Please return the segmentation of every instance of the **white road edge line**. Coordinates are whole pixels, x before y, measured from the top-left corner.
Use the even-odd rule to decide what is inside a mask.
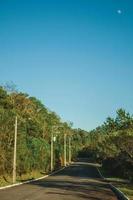
[[[5,186],[4,187],[0,187],[0,191],[1,190],[13,187],[21,185],[28,183],[34,182],[48,177],[59,172],[60,171],[61,171],[67,167],[69,167],[67,166],[65,167],[64,167],[47,175],[44,176],[36,179],[26,181],[14,184]]]
[[[121,194],[125,199],[130,200],[123,192],[110,183],[110,186],[115,190]]]
[[[127,198],[125,199],[130,200],[122,191],[110,183],[109,183],[111,187],[118,191],[120,194],[124,196],[124,198]],[[103,178],[103,176],[98,168],[99,167],[96,167],[102,179],[106,180],[104,176]]]

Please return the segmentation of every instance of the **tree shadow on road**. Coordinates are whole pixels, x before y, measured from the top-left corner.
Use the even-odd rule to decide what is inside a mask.
[[[58,176],[67,176],[82,178],[97,178],[101,179],[101,176],[98,171],[96,167],[92,165],[88,164],[80,164],[76,163],[78,164],[73,164],[69,167],[65,168],[64,170],[59,173]],[[53,175],[51,176],[57,176],[57,175],[58,174],[55,174]],[[89,166],[89,171],[88,169]],[[68,169],[70,168],[71,170]]]
[[[43,188],[45,193],[45,194],[55,196],[55,195],[60,196],[60,199],[62,199],[61,196],[67,196],[72,197],[72,196],[78,199],[83,199],[102,200],[113,200],[117,198],[115,197],[114,199],[114,196],[107,183],[101,182],[100,183],[99,179],[94,179],[84,180],[83,177],[80,179],[78,177],[74,179],[70,177],[66,179],[62,178],[60,178],[60,175],[55,175],[57,176],[52,176],[44,180],[43,180],[32,182],[32,185],[36,186],[39,188]]]

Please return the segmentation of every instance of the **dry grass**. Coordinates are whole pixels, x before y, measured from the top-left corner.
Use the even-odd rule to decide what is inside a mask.
[[[47,173],[43,172],[42,172],[34,170],[35,171],[29,172],[31,173],[24,174],[20,177],[21,176],[17,176],[16,180],[17,184],[19,182],[21,182],[29,180],[38,178],[43,176]],[[6,175],[2,176],[0,176],[0,187],[7,186],[7,185],[11,185],[12,183],[12,176]]]

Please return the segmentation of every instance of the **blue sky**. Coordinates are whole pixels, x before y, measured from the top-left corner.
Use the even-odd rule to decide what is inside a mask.
[[[107,116],[114,116],[116,109],[123,107],[132,114],[133,108],[133,96],[132,92],[133,80],[133,0],[41,0],[12,0],[0,0],[0,85],[8,81],[12,81],[16,84],[18,89],[38,98],[48,107],[61,116],[63,120],[74,122],[74,127],[79,127],[88,130],[92,129],[99,125],[105,120]],[[121,13],[116,12],[121,9]]]

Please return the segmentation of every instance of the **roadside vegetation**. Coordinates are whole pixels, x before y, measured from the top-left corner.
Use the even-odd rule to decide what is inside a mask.
[[[117,188],[125,194],[126,196],[130,198],[130,200],[133,200],[133,182],[127,179],[118,177],[119,176],[113,176],[112,173],[111,174],[109,170],[107,170],[101,166],[100,165],[99,169],[102,175],[105,179],[107,181]]]
[[[17,180],[22,181],[27,179],[31,179],[42,176],[50,171],[50,155],[51,133],[56,136],[56,140],[54,143],[54,170],[64,165],[64,133],[67,137],[67,163],[69,151],[68,153],[69,138],[71,138],[71,151],[73,161],[77,156],[82,157],[87,157],[90,162],[96,162],[102,164],[102,171],[106,177],[114,177],[118,179],[126,180],[129,182],[124,182],[118,187],[131,196],[132,196],[133,168],[133,116],[128,113],[123,109],[118,109],[115,118],[108,117],[102,125],[89,132],[79,129],[74,129],[71,122],[62,122],[61,118],[56,113],[51,111],[36,98],[24,93],[16,91],[17,90],[7,87],[5,88],[1,86],[0,89],[0,186],[9,184],[12,182],[13,160],[14,136],[14,130],[15,118],[17,115],[18,121],[17,153]]]
[[[72,122],[63,122],[60,118],[56,113],[51,111],[41,103],[41,101],[24,93],[16,91],[13,87],[0,87],[0,185],[6,185],[12,182],[13,162],[14,135],[14,129],[15,119],[16,115],[18,119],[18,123],[17,127],[18,129],[17,140],[17,180],[29,179],[30,178],[35,178],[44,174],[48,173],[50,170],[50,156],[51,132],[56,139],[54,143],[54,169],[58,168],[64,165],[64,134],[66,134],[66,140],[67,150],[66,154],[68,163],[68,147],[69,137],[71,137],[71,147],[72,155],[73,159],[76,158],[77,152],[81,149],[85,142],[87,137],[87,132],[80,129],[72,129]]]
[[[107,118],[103,125],[100,126],[93,130],[89,133],[89,141],[88,146],[84,147],[82,151],[78,153],[81,156],[86,156],[92,161],[98,162],[102,164],[104,170],[109,172],[111,176],[114,176],[127,179],[131,181],[133,181],[133,117],[123,109],[119,109],[116,113],[116,117],[115,119],[110,117]]]
[[[118,109],[116,113],[116,117],[114,118],[108,117],[104,123],[100,126],[93,130],[89,132],[88,137],[89,137],[87,146],[86,146],[79,152],[79,156],[84,157],[82,156],[89,158],[90,162],[96,162],[100,163],[102,167],[100,168],[99,168],[103,176],[107,178],[107,180],[117,187],[131,199],[133,199],[133,116],[132,116],[123,109]]]

